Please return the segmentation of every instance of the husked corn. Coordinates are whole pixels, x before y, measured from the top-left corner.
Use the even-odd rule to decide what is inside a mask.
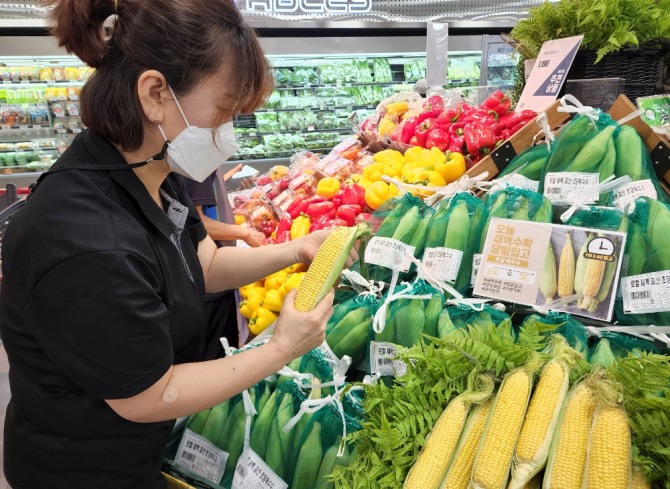
[[[593,426],[590,437],[586,479],[586,489],[626,489],[630,487],[631,481],[631,437],[628,419],[622,407],[602,407],[596,412]]]

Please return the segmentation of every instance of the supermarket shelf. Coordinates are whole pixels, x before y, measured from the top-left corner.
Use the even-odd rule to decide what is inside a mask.
[[[323,109],[319,108],[322,106],[316,107],[312,106],[300,108],[278,108],[274,109],[270,108],[257,110],[253,113],[262,113],[285,112],[290,112],[312,110],[316,109],[323,110],[350,110],[373,109],[377,106],[373,104],[368,104],[366,105],[335,106],[323,105]]]
[[[83,86],[85,82],[80,80],[74,80],[70,81],[66,80],[52,80],[48,81],[32,80],[2,80],[0,83],[3,87],[10,87],[14,86],[21,87],[27,85],[45,85],[47,86],[58,85]]]
[[[352,128],[335,128],[331,129],[325,129],[303,130],[292,130],[268,132],[261,132],[239,133],[236,134],[236,137],[245,139],[256,138],[264,136],[298,135],[301,135],[306,133],[310,134],[315,133],[335,133],[339,134],[350,133],[352,132]]]
[[[347,82],[343,83],[317,84],[295,85],[276,85],[274,89],[281,90],[300,90],[321,89],[344,88],[372,86],[385,86],[404,85],[407,83],[401,82]]]

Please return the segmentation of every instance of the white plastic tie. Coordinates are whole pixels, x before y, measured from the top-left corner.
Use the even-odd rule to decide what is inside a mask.
[[[619,120],[616,122],[620,125],[623,125],[628,122],[644,114],[644,110],[642,109],[638,109]]]
[[[398,292],[390,293],[374,315],[372,325],[375,332],[379,334],[382,333],[385,327],[387,312],[386,313],[387,308],[392,302],[403,299],[429,300],[433,295],[414,295],[410,293],[412,286],[408,283],[403,283],[403,287]]]
[[[584,296],[581,294],[575,294],[549,302],[541,306],[533,306],[534,310],[542,314],[546,314],[552,310],[557,310],[557,308],[570,304],[577,301]]]
[[[551,144],[555,139],[555,137],[548,122],[548,116],[546,112],[542,112],[535,120],[537,124],[540,128],[542,133],[544,133],[546,140],[547,149],[551,149]],[[533,143],[533,145],[535,141],[535,137]]]
[[[583,105],[574,95],[567,94],[560,99],[561,106],[557,107],[558,112],[570,113],[574,114],[583,115],[589,118],[593,124],[599,119],[601,111],[592,107]]]
[[[417,273],[418,277],[425,281],[437,290],[443,291],[444,293],[448,293],[456,299],[463,299],[463,295],[461,294],[449,284],[435,277],[425,265],[423,262],[413,257],[410,258],[417,268]]]
[[[431,207],[444,198],[452,197],[460,192],[467,192],[471,193],[473,188],[477,188],[477,185],[489,177],[489,172],[484,172],[471,178],[466,174],[459,179],[449,184],[445,187],[431,187],[434,189],[438,189],[434,194],[424,199],[424,202]]]
[[[359,296],[367,296],[371,295],[377,297],[382,297],[385,285],[382,281],[376,282],[367,280],[357,272],[346,269],[342,271],[342,277],[348,281],[359,294]]]
[[[591,189],[576,197],[576,199],[572,204],[560,217],[562,222],[567,222],[577,210],[584,207],[588,208],[592,206],[586,203],[591,201],[595,195],[599,196],[607,192],[618,188],[631,182],[632,181],[631,176],[625,175],[615,179],[615,175],[611,175],[607,178],[591,191]]]

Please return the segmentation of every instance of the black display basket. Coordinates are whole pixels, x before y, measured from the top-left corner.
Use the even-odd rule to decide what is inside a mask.
[[[659,48],[629,48],[605,55],[596,65],[597,54],[595,50],[579,50],[568,74],[567,79],[624,78],[625,82],[624,94],[633,102],[639,97],[653,95],[659,78],[661,64],[663,60],[663,51]]]

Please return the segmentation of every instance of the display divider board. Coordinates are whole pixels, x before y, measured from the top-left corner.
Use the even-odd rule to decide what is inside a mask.
[[[533,144],[535,138],[541,130],[535,120],[531,120],[521,129],[504,142],[489,155],[484,158],[466,172],[467,176],[474,177],[482,174],[488,172],[487,179],[491,180],[507,166],[516,155],[528,148]],[[560,112],[556,109],[561,106],[559,99],[550,105],[544,112],[548,115],[548,124],[552,130],[556,129],[570,117],[569,113]],[[544,135],[540,134],[540,138]]]
[[[636,129],[644,141],[651,156],[655,171],[662,183],[665,183],[664,188],[667,192],[667,185],[670,185],[670,146],[647,124],[639,117],[639,116],[625,123]],[[622,94],[617,99],[609,111],[613,119],[618,120],[623,118],[636,111],[637,107],[626,96]]]

